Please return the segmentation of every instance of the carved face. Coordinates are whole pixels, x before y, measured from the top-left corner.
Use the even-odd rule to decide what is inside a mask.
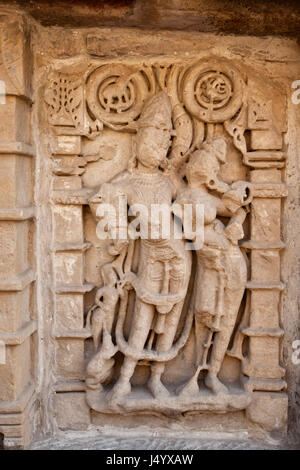
[[[186,172],[187,178],[189,182],[193,181],[197,181],[199,184],[203,183],[207,185],[213,189],[213,187],[219,180],[218,175],[220,168],[220,163],[214,155],[210,154],[205,151],[198,150],[193,153],[188,164],[187,163]]]
[[[157,168],[162,163],[166,156],[170,145],[170,132],[166,130],[158,129],[152,127],[143,128],[138,130],[136,141],[137,149],[137,158],[140,163],[144,166],[148,168]]]

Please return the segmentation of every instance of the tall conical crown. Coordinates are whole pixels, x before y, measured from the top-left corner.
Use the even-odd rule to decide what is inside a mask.
[[[168,96],[165,92],[159,92],[151,97],[146,103],[137,124],[138,128],[153,127],[159,129],[171,131],[172,129],[172,122],[171,118],[172,112],[171,104],[170,100]]]

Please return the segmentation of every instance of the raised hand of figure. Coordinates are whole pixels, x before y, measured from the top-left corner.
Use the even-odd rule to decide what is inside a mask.
[[[121,297],[125,294],[124,289],[129,290],[133,289],[134,284],[134,280],[135,282],[137,276],[132,272],[127,272],[122,279],[118,282],[117,287],[119,291]]]
[[[251,183],[244,181],[236,181],[231,185],[230,190],[225,193],[222,199],[225,206],[234,214],[239,208],[248,204],[252,201],[252,187]]]

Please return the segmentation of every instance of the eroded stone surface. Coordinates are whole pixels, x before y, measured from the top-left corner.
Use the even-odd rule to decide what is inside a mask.
[[[54,450],[58,449],[65,450],[109,450],[113,451],[122,450],[147,450],[151,451],[162,450],[275,450],[294,449],[293,445],[289,444],[283,445],[273,440],[268,441],[247,439],[246,436],[237,436],[217,434],[206,434],[206,436],[190,436],[187,438],[180,436],[176,437],[158,436],[154,437],[148,436],[134,435],[125,437],[117,433],[110,433],[108,432],[101,436],[94,433],[87,433],[77,434],[73,432],[61,434],[55,438],[34,442],[29,449],[36,450],[41,450],[45,449]]]
[[[102,428],[113,423],[119,429],[120,436],[93,438],[92,448],[111,446],[126,448],[132,444],[120,435],[130,425],[172,429],[172,420],[189,434],[196,429],[252,432],[237,444],[220,436],[211,448],[239,448],[272,445],[252,442],[253,436],[263,432],[283,434],[297,430],[297,367],[292,361],[292,342],[299,337],[299,321],[295,299],[297,290],[298,170],[296,159],[299,152],[299,107],[291,102],[291,83],[300,78],[299,49],[295,40],[278,37],[265,38],[206,34],[217,30],[227,31],[238,13],[240,31],[258,35],[266,31],[283,11],[279,1],[276,12],[257,5],[244,20],[244,4],[227,17],[229,5],[223,2],[224,18],[214,14],[214,22],[207,21],[216,2],[210,2],[210,9],[202,8],[202,2],[161,2],[157,0],[143,10],[139,1],[110,6],[105,2],[93,17],[93,22],[101,12],[102,28],[75,28],[89,23],[91,8],[72,1],[71,29],[46,27],[46,23],[66,22],[64,6],[47,5],[36,17],[44,24],[36,23],[17,2],[0,8],[0,79],[6,83],[6,104],[0,104],[0,346],[0,433],[4,433],[6,447],[25,446],[37,429],[52,433],[60,429],[85,430],[88,436],[91,423]],[[163,235],[160,220],[155,223],[156,237],[139,240],[114,240],[111,231],[105,241],[96,233],[100,210],[106,202],[119,211],[118,198],[126,196],[128,204],[143,203],[147,209],[162,202],[170,210],[172,227],[181,219],[186,232],[181,240]],[[185,251],[186,242],[198,240],[188,223],[195,220],[195,214],[182,215],[185,204],[204,207],[204,245]],[[160,443],[148,436],[145,428],[145,436],[135,447],[207,448],[207,441],[189,443],[182,435],[176,443],[166,435]],[[292,33],[298,12],[294,10],[288,32],[284,23],[274,31]],[[77,436],[72,435],[60,445],[78,447]],[[126,214],[117,227],[126,231],[132,218]],[[143,214],[139,223],[149,224]],[[25,7],[38,13],[31,4]],[[266,21],[256,21],[263,14]],[[158,28],[154,36],[149,29]],[[58,446],[55,440],[47,445]]]

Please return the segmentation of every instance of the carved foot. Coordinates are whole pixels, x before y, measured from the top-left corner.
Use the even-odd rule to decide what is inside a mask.
[[[148,387],[155,398],[165,398],[170,396],[170,393],[162,383],[160,379],[154,378],[150,378],[148,382]]]
[[[216,394],[227,394],[228,392],[227,388],[218,378],[216,374],[208,373],[205,379],[205,383],[206,387],[210,389]]]
[[[86,381],[86,386],[87,390],[91,390],[101,392],[104,390],[102,385],[94,378],[87,378]]]
[[[106,397],[107,401],[114,405],[119,403],[121,399],[131,393],[131,385],[128,379],[123,379],[125,378],[120,377],[110,392],[107,393]]]

